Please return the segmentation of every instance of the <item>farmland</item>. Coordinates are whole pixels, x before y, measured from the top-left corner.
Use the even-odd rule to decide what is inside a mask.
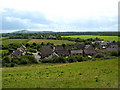
[[[105,36],[93,35],[73,35],[71,36],[63,36],[61,37],[65,37],[78,38],[84,39],[93,38],[97,38],[95,37],[103,39],[106,41],[112,41],[110,40],[114,41],[118,41],[118,36]]]
[[[53,43],[55,45],[68,44],[74,44],[76,42],[64,40],[55,40],[43,39],[33,39],[27,42],[30,44],[35,42],[36,43],[40,43],[44,42],[45,44],[48,43]]]
[[[3,68],[2,76],[2,84],[3,88],[117,88],[118,86],[118,60],[117,58],[115,59],[100,60],[92,61],[81,62],[62,64],[40,64],[36,65],[20,66],[12,68]]]
[[[5,40],[9,38],[10,37],[0,37],[0,40]]]
[[[30,39],[5,39],[7,40],[3,40],[2,43],[3,45],[7,45],[12,43],[16,44],[15,43],[23,44],[21,43],[25,43]]]
[[[0,55],[5,55],[3,54],[8,53],[8,50],[0,50]]]

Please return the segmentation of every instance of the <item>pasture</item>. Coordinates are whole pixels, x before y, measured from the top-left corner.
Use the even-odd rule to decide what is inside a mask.
[[[119,41],[118,36],[105,36],[93,35],[73,35],[71,36],[63,36],[61,37],[65,37],[78,38],[84,39],[93,38],[97,38],[95,37],[103,39],[106,41],[112,41],[110,40],[114,41],[118,41],[118,39]]]
[[[29,65],[27,66],[20,66],[12,68],[3,68],[2,71],[2,87],[5,88],[118,88],[118,60],[116,57],[116,59],[98,60],[94,61],[78,62],[74,63],[48,64]]]
[[[74,44],[76,42],[64,40],[55,40],[43,39],[31,39],[31,40],[27,42],[30,44],[31,44],[35,42],[36,43],[41,44],[43,41],[44,44],[49,43],[53,43],[55,45],[68,44]]]
[[[5,55],[3,54],[8,53],[8,50],[0,50],[0,55]]]
[[[9,37],[0,37],[0,40],[4,40],[9,39]]]
[[[2,43],[3,45],[7,45],[13,43],[19,43],[20,44],[28,42],[28,39],[5,39],[7,40],[3,40]]]

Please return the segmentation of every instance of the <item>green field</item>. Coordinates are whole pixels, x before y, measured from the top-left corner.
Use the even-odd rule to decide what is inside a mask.
[[[5,88],[117,88],[118,86],[118,59],[110,59],[106,60],[98,60],[94,61],[78,62],[74,63],[56,64],[41,64],[37,65],[21,66],[16,67],[12,68],[3,68],[2,71],[2,87]]]
[[[8,50],[0,50],[0,54],[3,55],[6,53],[8,53]]]
[[[84,39],[93,38],[97,38],[95,37],[103,39],[106,41],[112,41],[110,40],[115,41],[113,40],[118,41],[118,36],[105,36],[93,35],[74,35],[72,36],[63,36],[61,37],[65,37],[78,38]]]
[[[5,39],[7,40],[3,40],[2,43],[3,45],[7,45],[13,43],[19,43],[20,44],[25,43],[29,40],[27,39]]]
[[[4,40],[9,39],[9,37],[1,37],[0,40]]]
[[[36,43],[40,43],[44,42],[45,44],[49,42],[49,43],[53,43],[55,45],[68,44],[74,44],[76,42],[64,40],[54,40],[42,39],[32,39],[27,43],[31,44],[35,42]]]

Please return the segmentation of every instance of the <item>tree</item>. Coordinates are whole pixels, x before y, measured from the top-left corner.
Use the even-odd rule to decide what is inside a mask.
[[[45,45],[43,41],[41,44],[42,46]]]
[[[37,44],[35,42],[31,45],[36,46]]]
[[[28,43],[27,42],[25,46],[28,47],[31,45]]]
[[[62,44],[63,48],[65,48],[66,44]]]
[[[2,62],[9,63],[11,62],[11,58],[10,60],[9,56],[5,56],[3,59],[4,61]]]

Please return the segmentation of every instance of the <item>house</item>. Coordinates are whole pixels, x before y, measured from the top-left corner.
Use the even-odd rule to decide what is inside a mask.
[[[93,46],[91,45],[86,45],[84,50],[83,51],[83,55],[86,55],[84,56],[88,55],[92,55],[96,54],[96,52]]]
[[[76,43],[73,45],[78,48],[76,49],[84,49],[85,45],[84,44]]]
[[[47,58],[59,57],[59,55],[54,52],[49,56]]]
[[[108,52],[107,49],[97,49],[99,48],[95,49],[96,53],[107,53]]]
[[[105,49],[109,52],[114,51],[118,51],[119,47],[118,49],[118,45],[114,45],[116,44],[112,45],[111,45],[107,48]]]
[[[62,46],[56,46],[55,49],[55,53],[60,56],[70,56],[70,52],[72,48],[72,46],[64,46],[60,45]]]
[[[100,43],[99,47],[102,48],[107,48],[109,43],[107,42],[103,42],[101,43]]]
[[[27,51],[28,51],[24,45],[23,45],[19,48],[16,49],[18,50],[13,51],[13,53],[8,56],[11,58],[19,57],[25,55],[26,55]]]
[[[76,55],[82,55],[83,54],[83,50],[71,50],[71,56]]]
[[[38,53],[40,52],[35,52],[37,53],[32,53],[34,58],[39,61],[41,58],[41,57]]]
[[[50,45],[46,46],[42,46],[41,51],[41,58],[43,58],[48,57],[53,54],[54,50],[54,47]]]
[[[101,40],[98,40],[94,41],[94,43],[103,43],[105,41]]]

